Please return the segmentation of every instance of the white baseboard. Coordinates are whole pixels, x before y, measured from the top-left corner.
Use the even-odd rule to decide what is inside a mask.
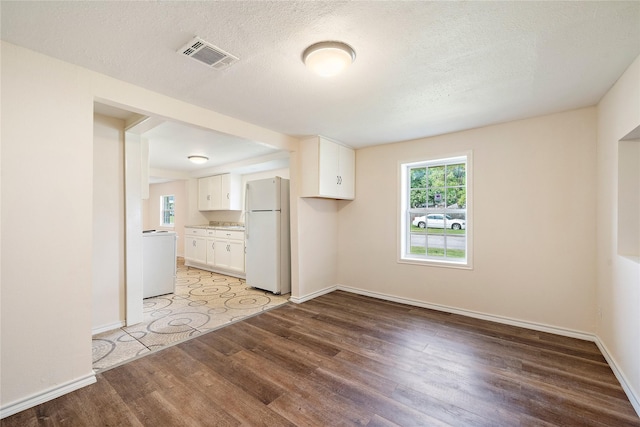
[[[580,331],[552,326],[543,324],[515,319],[503,316],[499,316],[436,304],[380,293],[342,285],[337,285],[337,289],[384,300],[391,301],[424,308],[481,319],[543,332],[595,342],[596,338],[595,335]]]
[[[96,382],[95,372],[93,372],[77,379],[54,387],[42,392],[37,393],[33,395],[15,402],[10,403],[0,408],[0,419],[4,418],[61,396]]]
[[[325,294],[335,291],[338,288],[335,286],[331,286],[304,296],[298,297],[290,297],[289,300],[290,301],[297,304],[305,302]]]
[[[605,358],[629,399],[638,416],[640,416],[640,395],[629,385],[631,384],[619,368],[615,360],[611,355],[605,344],[600,339],[596,334],[596,338],[595,342],[598,347]]]
[[[102,326],[94,329],[92,331],[92,335],[96,335],[97,334],[114,330],[125,326],[125,322],[123,321],[118,321],[120,322],[115,322],[111,324]]]

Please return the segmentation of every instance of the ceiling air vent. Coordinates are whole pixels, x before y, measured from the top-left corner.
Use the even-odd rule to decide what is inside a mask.
[[[197,37],[181,48],[178,52],[212,68],[217,69],[223,69],[238,61],[238,58],[211,44]]]

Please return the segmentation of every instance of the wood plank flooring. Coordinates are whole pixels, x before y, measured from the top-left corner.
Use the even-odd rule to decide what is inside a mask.
[[[99,374],[97,383],[2,420],[1,426],[282,426],[448,426],[640,426],[640,419],[594,343],[489,322],[365,297],[338,291],[299,305],[288,304]]]

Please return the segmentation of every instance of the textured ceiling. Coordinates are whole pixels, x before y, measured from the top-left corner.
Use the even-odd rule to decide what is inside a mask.
[[[14,2],[0,1],[2,39],[170,96],[283,133],[295,136],[321,134],[357,147],[423,137],[595,104],[640,53],[640,2],[406,2],[402,1],[314,2],[237,1],[233,2],[184,1],[142,2],[114,1]],[[318,78],[306,70],[299,57],[307,45],[324,40],[340,40],[349,43],[357,52],[356,62],[342,75],[329,79]],[[215,71],[175,52],[197,35],[241,59],[227,70]]]
[[[234,164],[239,165],[244,160],[253,159],[259,160],[274,154],[278,150],[251,141],[220,133],[188,126],[178,123],[166,121],[141,134],[149,143],[149,160],[151,168],[182,172],[190,172],[225,165]],[[188,160],[188,155],[204,155],[209,159],[205,164],[195,165]]]

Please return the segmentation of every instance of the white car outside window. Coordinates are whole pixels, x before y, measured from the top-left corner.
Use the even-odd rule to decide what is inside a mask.
[[[448,215],[438,214],[427,214],[429,215],[415,217],[411,224],[420,228],[450,228],[456,230],[465,229],[466,225],[465,220],[459,219],[455,219]]]

